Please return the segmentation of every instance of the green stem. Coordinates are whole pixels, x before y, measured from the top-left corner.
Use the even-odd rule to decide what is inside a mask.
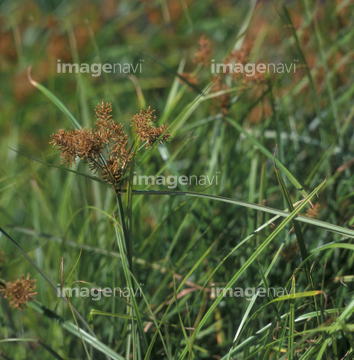
[[[122,227],[122,231],[125,242],[129,266],[131,273],[133,273],[132,260],[132,245],[126,226],[124,213],[123,206],[121,198],[121,196],[118,192],[116,195],[117,197],[118,209],[120,220],[120,222]]]

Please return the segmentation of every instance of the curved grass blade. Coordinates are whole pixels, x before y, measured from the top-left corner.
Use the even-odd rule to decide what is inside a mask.
[[[119,224],[117,220],[112,218],[114,222],[117,242],[120,254],[121,254],[122,267],[127,284],[130,290],[133,294],[132,277],[131,272],[129,266],[129,260],[127,254],[127,233],[126,224],[124,216],[122,200],[121,199],[121,195],[117,193],[118,212],[119,212],[121,227],[121,232],[119,228]],[[137,320],[138,330],[142,340],[142,350],[145,352],[148,346],[146,336],[143,327],[141,318],[136,300],[134,296],[131,296],[130,300],[131,302],[131,306],[134,311],[133,316],[135,315]],[[131,323],[132,329],[131,328],[132,333],[135,333],[134,327],[135,325],[133,319]],[[98,210],[105,213],[99,209]]]
[[[293,35],[298,52],[302,62],[305,66],[305,68],[307,75],[311,88],[314,99],[314,103],[317,116],[320,122],[319,133],[320,131],[321,143],[323,148],[327,147],[327,142],[324,130],[325,126],[322,115],[321,116],[320,102],[315,85],[313,79],[312,75],[301,47],[300,42],[295,29],[289,13],[286,6],[284,4],[283,9],[285,17],[285,20],[290,27]],[[328,164],[330,163],[326,158]]]
[[[291,292],[290,305],[289,327],[289,329],[288,348],[290,353],[289,355],[289,359],[292,360],[294,359],[294,350],[292,350],[292,349],[294,345],[295,322],[295,296],[299,294],[296,294],[295,283],[295,275],[293,275],[292,282]],[[274,300],[277,300],[282,301],[278,298]],[[308,267],[305,268],[308,269]]]
[[[297,212],[302,210],[311,199],[321,188],[325,184],[324,180],[318,187],[314,189],[311,193],[299,206],[296,210],[289,214],[273,232],[265,240],[259,247],[255,253],[248,258],[244,265],[240,268],[232,278],[226,285],[225,288],[229,288],[233,286],[233,285],[244,272],[269,245],[272,241],[283,229],[297,214]],[[223,298],[223,294],[220,294],[214,302],[210,307],[196,328],[192,335],[193,341],[205,323],[210,317],[214,311],[214,310]],[[186,346],[181,355],[179,359],[183,359],[188,351],[188,347]]]
[[[204,260],[209,254],[216,244],[218,240],[215,240],[208,248],[203,254],[196,262],[188,273],[181,282],[176,292],[170,300],[169,304],[165,312],[160,321],[161,321],[160,325],[158,326],[152,339],[149,346],[148,350],[145,355],[144,360],[146,360],[150,359],[151,352],[155,342],[158,333],[159,333],[161,326],[164,322],[170,308],[174,302],[178,293],[182,288],[185,283]]]
[[[92,360],[87,348],[84,340],[81,333],[79,325],[76,318],[75,313],[73,310],[73,307],[69,298],[68,298],[65,293],[65,296],[69,304],[70,309],[76,325],[80,336],[80,338],[83,344],[84,349],[89,360]],[[67,283],[75,269],[78,264],[81,257],[82,252],[82,248],[81,247],[79,256],[76,262],[67,279],[66,283]],[[62,286],[64,289],[65,285],[64,280],[63,281],[64,265],[63,258],[61,258],[61,262],[62,282]]]
[[[265,156],[272,160],[274,159],[274,157],[272,153],[268,150],[252,136],[240,125],[233,119],[229,117],[226,117],[226,120],[234,127],[240,132],[248,138],[254,145],[258,147]],[[299,191],[306,197],[307,195],[306,191],[304,190],[302,186],[297,180],[283,164],[277,159],[275,159],[275,161],[277,165],[286,175],[296,188]]]
[[[293,212],[294,208],[287,189],[275,161],[275,153],[274,155],[274,164],[276,175],[278,181],[289,212]],[[303,260],[307,258],[308,254],[305,242],[299,223],[294,221],[292,223],[294,227],[295,232],[301,255],[301,256]],[[306,265],[306,271],[307,279],[310,285],[311,285],[310,270],[308,265]]]
[[[179,101],[184,91],[182,91],[178,92],[179,86],[179,82],[177,77],[176,76],[171,87],[166,101],[164,111],[163,109],[161,120],[160,118],[161,123],[163,123],[165,118],[170,115],[172,111],[176,105]],[[185,59],[181,59],[177,72],[178,73],[182,73],[185,63]]]
[[[167,126],[165,130],[154,143],[150,150],[146,151],[139,160],[138,164],[137,165],[141,164],[147,155],[151,153],[152,149],[159,143],[163,136],[167,131],[173,127],[173,129],[172,133],[176,132],[177,128],[182,125],[191,114],[192,114],[202,101],[204,96],[209,90],[213,83],[209,83],[204,89],[202,93],[195,98],[192,102],[185,106],[185,107],[181,112],[176,119],[175,119]]]
[[[241,206],[264,212],[280,216],[281,217],[289,217],[289,212],[284,211],[260,205],[232,199],[224,197],[194,192],[166,191],[144,190],[134,190],[131,192],[135,195],[167,195],[182,196],[199,197],[209,199]],[[354,230],[346,228],[319,220],[311,218],[301,215],[296,215],[293,220],[316,226],[323,229],[342,235],[352,238],[354,238]],[[124,190],[121,192],[124,193]]]
[[[236,342],[237,339],[240,334],[247,317],[251,310],[254,304],[257,297],[256,293],[252,299],[251,299],[250,303],[247,308],[239,326],[236,334],[232,342]],[[259,287],[266,283],[266,278],[267,278],[277,259],[280,253],[281,249],[281,247],[277,252],[271,263],[268,267],[264,275],[262,280],[259,284],[258,287]]]
[[[31,78],[31,67],[29,67],[27,73],[28,78],[31,84],[38,89],[54,103],[58,108],[61,111],[68,117],[72,124],[76,129],[81,129],[82,127],[78,121],[70,111],[55,95],[42,85]]]
[[[227,354],[219,360],[229,360],[229,355],[234,355],[248,345],[254,341],[257,341],[264,332],[270,329],[272,323],[270,323],[265,326],[259,330],[253,335],[249,337],[243,342],[240,344],[234,349],[233,349],[231,354]],[[298,317],[295,319],[295,323],[305,323],[310,318],[312,318],[319,314],[315,312],[315,311],[309,313],[303,314]],[[341,311],[343,310],[339,308],[335,308],[333,309],[327,309],[326,312],[328,314],[336,314]],[[281,315],[281,319],[283,319],[288,316],[288,313]],[[306,330],[311,332],[311,329]],[[318,329],[314,330],[318,332]]]

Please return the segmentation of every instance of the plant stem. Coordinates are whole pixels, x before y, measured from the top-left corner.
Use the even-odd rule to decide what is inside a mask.
[[[117,193],[118,210],[120,218],[120,222],[122,227],[122,231],[125,242],[129,266],[131,273],[133,273],[132,260],[132,244],[126,226],[124,213],[123,206],[121,198],[121,194]]]

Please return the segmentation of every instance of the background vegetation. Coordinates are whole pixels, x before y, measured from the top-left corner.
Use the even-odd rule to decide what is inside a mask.
[[[6,359],[145,359],[351,359],[353,355],[354,184],[353,163],[354,138],[353,125],[353,11],[349,1],[217,1],[192,0],[130,1],[18,1],[6,0],[0,4],[0,104],[0,217],[1,281],[2,287],[23,274],[37,280],[35,300],[22,310],[13,309],[1,294],[0,331],[0,357]],[[73,173],[28,159],[32,157],[48,164],[60,166],[59,152],[49,144],[51,134],[62,128],[72,129],[73,125],[53,101],[55,95],[84,127],[92,127],[95,121],[93,108],[103,100],[112,103],[115,121],[123,123],[127,133],[133,138],[129,119],[142,108],[156,108],[157,124],[172,124],[172,140],[149,153],[144,149],[137,155],[147,154],[136,172],[146,175],[218,175],[218,183],[208,187],[201,185],[178,186],[175,191],[204,193],[206,197],[172,194],[133,194],[131,220],[134,275],[145,296],[136,298],[138,309],[122,298],[70,298],[82,321],[65,302],[60,300],[43,275],[47,276],[55,286],[62,283],[61,263],[65,284],[106,288],[127,286],[125,256],[119,247],[120,231],[114,217],[118,210],[114,191],[99,183]],[[213,77],[208,60],[223,62],[234,50],[248,62],[297,64],[296,73],[272,74],[261,79]],[[67,62],[88,63],[138,63],[143,59],[142,72],[129,77],[125,74],[57,74],[57,59]],[[291,297],[268,298],[212,297],[213,283],[215,287],[266,288],[285,288],[295,294]],[[299,211],[309,219],[306,223],[283,218],[272,219],[277,214],[239,201],[292,212],[291,205],[305,199],[322,183],[311,202],[316,210],[304,201]],[[29,82],[27,71],[30,65],[33,79],[51,92],[50,98]],[[135,186],[134,190],[172,191],[166,187]],[[88,166],[81,162],[74,170],[89,174]],[[8,237],[13,239],[28,255],[28,260]],[[277,146],[278,173],[272,159]],[[143,326],[144,336],[134,325]]]

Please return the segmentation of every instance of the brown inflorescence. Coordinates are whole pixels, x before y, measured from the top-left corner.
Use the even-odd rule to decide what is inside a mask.
[[[151,147],[159,140],[160,143],[167,141],[172,137],[169,131],[166,131],[168,125],[161,125],[160,127],[156,127],[155,124],[156,116],[152,114],[155,112],[149,106],[147,110],[142,109],[139,114],[133,115],[135,116],[131,119],[133,131],[138,134],[139,138],[144,141],[147,142],[146,146]]]
[[[318,216],[319,208],[320,208],[320,204],[318,203],[317,202],[314,206],[309,209],[307,209],[306,214],[307,217],[314,218]]]
[[[78,159],[82,160],[90,164],[90,169],[96,172],[100,171],[105,181],[117,192],[121,189],[125,174],[131,161],[133,154],[128,142],[128,137],[124,131],[123,124],[117,123],[113,120],[112,111],[112,107],[110,103],[105,103],[102,99],[102,103],[95,107],[96,121],[94,129],[79,129],[67,131],[62,129],[52,135],[52,142],[53,146],[58,146],[61,153],[62,162],[67,166],[75,164]],[[154,111],[149,108],[146,110],[142,110],[131,119],[133,129],[143,141],[147,141],[147,148],[158,142],[162,143],[170,139],[170,133],[166,131],[167,125],[163,125],[157,128],[154,123],[156,116],[152,115]]]
[[[213,64],[216,68],[216,74],[210,79],[213,83],[212,88],[211,87],[213,93],[221,92],[217,96],[213,98],[212,111],[214,112],[215,108],[220,109],[224,116],[228,114],[231,103],[231,92],[226,92],[234,86],[238,86],[242,87],[239,91],[254,89],[265,84],[267,79],[264,72],[258,70],[259,63],[254,63],[254,74],[251,76],[246,75],[241,71],[234,71],[234,67],[239,66],[244,69],[248,64],[250,55],[252,48],[252,43],[246,39],[241,49],[233,50],[228,54],[222,64],[224,69],[229,69],[229,72],[220,72],[220,68],[219,64]],[[193,62],[203,65],[205,67],[211,64],[211,58],[212,52],[209,40],[203,35],[199,41],[199,50],[195,55]],[[189,82],[189,77],[185,77]]]
[[[104,143],[98,133],[88,129],[72,130],[68,131],[61,129],[57,133],[52,135],[52,142],[54,146],[58,146],[61,153],[62,162],[67,166],[71,166],[72,164],[76,164],[76,160],[80,159],[91,163],[93,168],[98,168],[99,155],[104,147]]]
[[[11,282],[5,282],[5,288],[1,289],[0,290],[3,294],[6,299],[8,299],[10,304],[13,309],[17,308],[22,310],[29,301],[33,301],[33,296],[37,295],[36,289],[35,279],[30,279],[30,274],[29,273],[25,279],[24,274],[20,276],[22,277]]]
[[[199,84],[199,82],[198,75],[195,75],[191,73],[183,72],[178,74],[183,78],[190,84],[195,86]],[[179,82],[182,84],[186,83],[181,79],[179,79]],[[188,91],[192,91],[192,89],[193,88],[189,87]]]
[[[199,49],[195,56],[193,60],[194,63],[201,64],[205,67],[206,67],[210,64],[211,60],[211,47],[209,39],[208,40],[206,36],[202,35],[199,41]]]

